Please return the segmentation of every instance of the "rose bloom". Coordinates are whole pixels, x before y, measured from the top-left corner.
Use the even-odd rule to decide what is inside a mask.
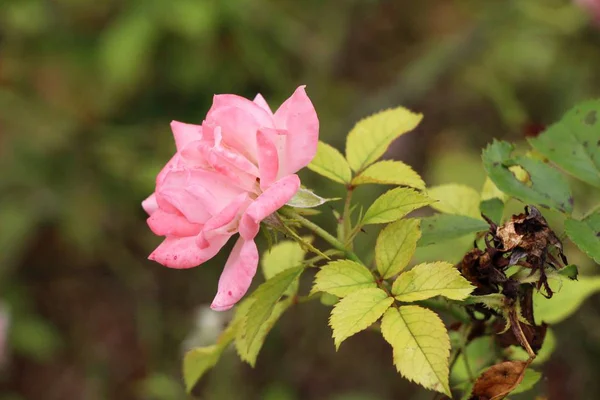
[[[220,277],[217,292],[210,308],[220,311],[229,309],[245,295],[257,270],[259,255],[254,239],[259,231],[260,222],[286,204],[298,192],[300,181],[296,172],[307,165],[316,154],[319,124],[316,112],[302,85],[273,113],[260,93],[253,101],[234,95],[217,95],[201,126],[172,121],[171,125],[177,150],[175,154],[157,176],[155,192],[141,204],[150,216],[147,221],[150,228],[155,234],[166,237],[148,258],[168,267],[180,269],[195,267],[213,258],[232,236],[240,233]]]

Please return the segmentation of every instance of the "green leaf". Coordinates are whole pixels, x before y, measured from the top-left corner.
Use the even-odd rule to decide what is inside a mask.
[[[240,328],[243,332],[240,334],[243,336],[247,346],[248,354],[254,345],[255,340],[261,340],[260,334],[263,324],[267,323],[276,305],[279,300],[297,280],[300,275],[303,271],[304,267],[296,267],[284,270],[272,278],[260,285],[252,295],[253,300],[249,307],[246,317],[246,322]]]
[[[494,222],[499,225],[501,223],[504,210],[504,203],[501,199],[497,198],[490,198],[492,199],[483,200],[480,204],[480,210],[481,214],[485,216]]]
[[[455,239],[478,232],[486,231],[490,228],[487,223],[479,219],[463,216],[447,214],[439,214],[421,219],[421,229],[422,235],[417,246],[425,246],[442,242],[448,240]]]
[[[346,157],[351,168],[355,171],[360,171],[380,158],[394,140],[403,134],[412,130],[418,125],[422,118],[422,114],[416,114],[402,107],[390,109],[379,112],[361,120],[357,123],[347,136],[346,149]]]
[[[392,288],[392,293],[399,301],[410,302],[423,300],[437,296],[443,296],[455,300],[462,300],[468,297],[474,288],[460,273],[452,264],[445,262],[436,262],[416,265],[412,270],[402,273],[394,282]]]
[[[600,187],[600,99],[580,103],[564,115],[560,121],[550,127],[537,137],[528,139],[532,146],[550,160],[575,177],[593,186]]]
[[[431,187],[427,193],[429,197],[438,201],[431,204],[431,207],[443,213],[468,216],[477,219],[481,219],[479,207],[480,203],[480,195],[476,190],[466,185],[454,184],[447,184]]]
[[[464,382],[469,380],[469,369],[473,376],[478,376],[496,361],[496,353],[489,350],[493,349],[495,344],[490,336],[476,338],[467,344],[465,354],[461,351],[451,371],[451,378],[452,382]],[[451,338],[453,338],[452,333],[458,336],[459,343],[455,345],[460,346],[460,342],[466,339],[460,335],[460,332],[451,332]],[[465,359],[466,352],[466,361]]]
[[[415,382],[428,389],[437,391],[450,396],[449,381],[448,383],[450,343],[446,329],[437,314],[428,309],[417,306],[402,306],[397,309],[393,308],[387,310],[382,320],[381,331],[384,338],[393,347],[393,358],[396,368],[405,378]]]
[[[531,202],[547,208],[551,207],[567,213],[572,212],[572,198],[567,180],[560,172],[541,161],[523,156],[510,157],[514,147],[506,142],[493,140],[495,141],[484,149],[482,157],[484,166],[490,178],[498,188],[507,194],[527,203]],[[520,167],[526,172],[525,182],[517,178],[510,167]]]
[[[294,196],[294,197],[287,202],[286,205],[297,208],[312,208],[317,207],[325,203],[332,201],[339,200],[339,198],[323,198],[317,195],[309,189],[299,188],[298,192]]]
[[[415,252],[417,243],[421,235],[419,228],[420,222],[418,219],[403,219],[390,224],[380,232],[376,242],[375,253],[377,268],[383,278],[387,279],[397,274],[407,266]]]
[[[184,382],[188,394],[206,372],[216,365],[222,354],[234,338],[238,327],[236,321],[233,321],[221,334],[218,339],[216,344],[211,346],[195,348],[187,352],[184,357],[183,368]],[[240,305],[244,305],[245,301]]]
[[[322,304],[326,306],[332,306],[336,304],[339,300],[339,297],[325,292],[323,292],[320,298],[321,305]]]
[[[586,299],[593,294],[600,291],[600,276],[592,277],[579,276],[577,281],[573,281],[569,279],[563,279],[560,281],[552,280],[551,284],[554,294],[552,298],[547,299],[538,292],[534,293],[534,314],[537,322],[545,322],[549,324],[555,324],[561,322],[575,312]]]
[[[269,280],[279,273],[290,268],[302,266],[306,251],[301,245],[301,244],[295,241],[285,240],[274,245],[268,250],[264,252],[261,258],[261,264],[263,273],[265,280]],[[309,237],[303,239],[310,243],[313,239]]]
[[[396,188],[388,191],[374,201],[374,203],[368,208],[362,221],[362,225],[385,223],[397,220],[414,210],[431,204],[433,201],[426,196],[412,189],[406,188]]]
[[[338,260],[329,263],[321,268],[315,277],[315,281],[311,293],[314,293],[319,291],[324,292],[340,297],[344,297],[358,290],[366,288],[373,288],[377,286],[373,274],[366,268],[360,264],[350,260]]]
[[[212,345],[212,346],[197,348],[191,350],[186,353],[184,357],[183,370],[184,380],[187,392],[190,392],[201,377],[217,363],[223,350],[219,345]]]
[[[363,184],[386,184],[407,186],[422,190],[425,189],[425,184],[421,177],[408,165],[399,161],[386,160],[375,163],[367,168],[352,180],[352,185],[357,186]]]
[[[532,362],[533,365],[538,365],[542,364],[548,360],[552,354],[555,348],[556,344],[556,337],[551,329],[547,329],[543,344],[541,348],[538,352],[536,358]],[[527,353],[522,347],[518,346],[510,346],[509,348],[511,360],[526,361],[529,359],[529,355]]]
[[[525,372],[522,379],[521,383],[510,393],[512,394],[516,394],[525,392],[532,389],[537,383],[540,379],[542,375],[541,373],[534,370],[528,368]]]
[[[344,184],[349,184],[352,178],[352,173],[348,164],[348,163],[342,154],[335,148],[323,142],[319,141],[316,155],[308,166],[309,169],[319,174],[336,182]]]
[[[381,316],[392,304],[394,299],[386,294],[383,290],[376,288],[365,288],[352,293],[339,301],[333,308],[329,321],[330,326],[332,327],[336,351],[344,340],[365,329],[378,320]]]
[[[565,231],[568,236],[577,246],[597,263],[600,263],[600,211],[597,211],[580,221],[568,218],[565,222]]]
[[[255,339],[249,343],[243,333],[243,329],[238,329],[235,342],[237,352],[241,359],[253,367],[254,367],[259,353],[268,334],[284,312],[292,305],[292,298],[288,298],[279,302],[275,305],[271,314],[267,319],[260,327]],[[247,325],[248,312],[242,314],[242,326]],[[255,300],[251,298],[248,307],[248,311]]]

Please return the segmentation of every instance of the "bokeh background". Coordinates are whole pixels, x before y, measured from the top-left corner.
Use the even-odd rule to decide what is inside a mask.
[[[183,350],[190,345],[211,343],[229,315],[207,311],[227,251],[202,267],[183,271],[170,270],[145,259],[160,240],[148,230],[140,203],[153,189],[155,175],[175,150],[168,124],[172,119],[200,124],[215,93],[235,93],[251,97],[260,91],[274,108],[299,85],[305,83],[321,119],[321,138],[342,149],[345,135],[356,120],[382,108],[403,105],[426,114],[420,127],[394,144],[388,156],[409,162],[432,184],[454,181],[480,188],[485,176],[479,160],[480,149],[493,137],[516,141],[560,117],[571,105],[600,94],[600,31],[591,7],[565,0],[330,0],[103,0],[1,0],[0,5],[0,298],[2,314],[9,327],[0,367],[0,400],[185,399],[180,372]],[[239,361],[232,350],[194,391],[197,399],[338,400],[433,399],[433,395],[400,378],[392,365],[390,347],[378,336],[367,331],[350,340],[335,354],[327,322],[328,309],[316,303],[291,309],[270,336],[254,370]],[[600,298],[589,299],[579,313],[557,327],[558,349],[544,369],[545,378],[536,391],[550,399],[597,399],[600,393]],[[308,170],[300,174],[305,184],[325,196],[341,194]],[[320,222],[332,224],[331,213],[326,208]],[[372,251],[372,238],[359,251]],[[363,201],[377,194],[367,189]]]

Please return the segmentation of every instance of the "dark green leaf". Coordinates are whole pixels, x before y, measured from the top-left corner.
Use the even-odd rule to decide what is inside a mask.
[[[491,220],[497,224],[500,224],[502,219],[504,208],[504,203],[501,199],[497,198],[490,198],[492,199],[485,200],[480,203],[480,209],[481,213]]]
[[[418,243],[418,246],[425,246],[438,243],[447,240],[459,238],[468,234],[488,230],[489,226],[485,221],[476,219],[470,217],[458,215],[444,214],[438,214],[430,217],[422,218],[421,225],[422,236]]]
[[[518,156],[512,157],[513,145],[509,143],[495,140],[492,144],[487,146],[482,155],[484,166],[490,178],[498,188],[507,194],[527,203],[533,203],[548,208],[553,208],[570,213],[573,207],[569,186],[565,177],[557,170],[542,161],[524,156]],[[520,167],[528,174],[521,181],[509,167]]]
[[[572,219],[567,219],[565,222],[565,230],[570,239],[584,252],[598,263],[600,263],[600,212],[597,211],[580,221]]]
[[[537,137],[529,139],[530,144],[539,152],[573,176],[596,187],[600,187],[600,98],[580,104],[566,113],[559,122],[551,126],[547,130]]]

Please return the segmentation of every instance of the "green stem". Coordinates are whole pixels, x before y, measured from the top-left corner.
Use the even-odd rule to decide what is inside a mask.
[[[351,240],[349,240],[350,238],[352,227],[351,214],[350,209],[351,211],[351,201],[354,188],[352,185],[347,185],[347,195],[345,201],[343,213],[342,218],[342,233],[343,231],[342,240],[350,249],[354,248]]]
[[[289,208],[284,207],[278,211],[283,215],[290,218],[299,223],[304,227],[310,230],[319,236],[336,249],[342,252],[349,259],[359,263],[364,264],[362,262],[354,252],[346,248],[339,240],[317,225],[305,218],[299,215]]]

